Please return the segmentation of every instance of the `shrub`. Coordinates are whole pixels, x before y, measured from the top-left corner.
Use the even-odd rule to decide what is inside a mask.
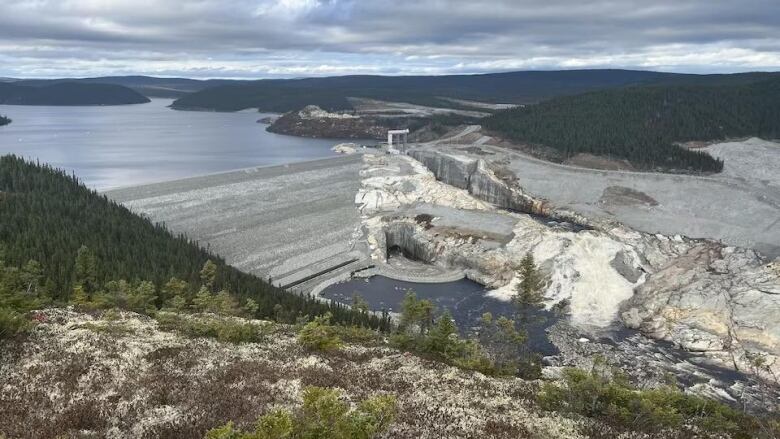
[[[538,396],[538,401],[542,409],[575,413],[589,417],[597,418],[626,429],[652,432],[667,429],[696,429],[719,434],[726,434],[736,438],[750,438],[759,437],[756,419],[716,401],[683,393],[675,387],[667,386],[661,388],[640,390],[630,385],[626,379],[620,376],[611,377],[597,366],[590,372],[572,368],[565,370],[563,380],[561,384],[548,383],[544,385]]]
[[[239,430],[236,430],[232,421],[222,426],[212,429],[206,433],[205,438],[208,439],[243,439],[248,437]]]
[[[294,427],[294,421],[289,411],[283,410],[274,410],[259,418],[256,425],[255,435],[256,439],[285,439],[292,436]]]
[[[318,387],[307,387],[303,392],[303,403],[301,408],[293,413],[286,410],[271,411],[258,419],[254,432],[244,432],[235,429],[232,422],[210,430],[206,435],[206,439],[307,439],[311,438],[334,439],[370,439],[387,430],[397,415],[396,397],[389,395],[382,395],[369,398],[357,404],[356,409],[350,409],[350,404],[342,399],[341,393],[337,390]]]
[[[11,337],[22,333],[28,330],[32,325],[31,321],[22,314],[11,309],[7,308],[0,308],[0,339]]]
[[[337,328],[330,324],[330,313],[323,316],[319,316],[310,322],[303,326],[298,335],[297,339],[299,344],[308,349],[319,351],[329,351],[339,349],[343,344],[342,339],[339,337]]]
[[[159,313],[155,317],[159,324],[159,329],[166,331],[175,331],[190,337],[199,337],[214,338],[220,341],[234,343],[258,342],[264,339],[268,330],[255,324],[228,319],[192,316],[187,317],[171,313]]]

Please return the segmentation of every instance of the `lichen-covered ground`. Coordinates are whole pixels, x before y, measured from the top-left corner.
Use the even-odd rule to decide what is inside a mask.
[[[291,408],[299,404],[300,390],[308,385],[338,388],[352,401],[378,394],[390,393],[398,397],[399,416],[384,438],[472,438],[579,437],[577,422],[535,409],[532,397],[536,384],[518,379],[496,379],[429,361],[388,348],[349,345],[332,354],[317,354],[306,351],[296,343],[293,329],[259,321],[253,323],[270,328],[263,342],[234,345],[209,339],[193,339],[158,330],[156,320],[128,312],[111,321],[66,310],[44,310],[41,324],[24,340],[3,342],[0,360],[0,432],[11,438],[88,437],[134,438],[197,438],[210,428],[231,420],[247,428],[260,416],[272,408]]]

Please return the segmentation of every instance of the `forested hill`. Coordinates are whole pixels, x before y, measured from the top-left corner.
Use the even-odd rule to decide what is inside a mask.
[[[0,126],[6,125],[11,123],[11,119],[8,118],[4,116],[0,115]]]
[[[116,105],[146,103],[149,99],[135,91],[123,86],[110,84],[98,84],[71,82],[62,82],[39,87],[23,85],[12,83],[0,83],[0,104],[15,105],[45,105],[64,106],[87,105]]]
[[[780,138],[780,78],[743,85],[713,86],[655,86],[633,87],[593,92],[575,96],[560,97],[535,105],[503,111],[482,120],[483,127],[513,141],[552,148],[564,159],[583,153],[626,159],[639,168],[645,170],[670,170],[716,172],[722,170],[722,163],[705,154],[675,146],[676,142],[717,140],[750,136],[773,139]]]
[[[301,316],[312,316],[332,312],[334,321],[365,324],[375,327],[388,322],[364,313],[358,313],[334,303],[326,304],[311,298],[289,293],[228,265],[223,260],[182,236],[174,236],[162,226],[154,224],[87,188],[74,177],[44,165],[33,164],[14,156],[2,156],[0,160],[0,268],[4,264],[21,270],[42,273],[45,280],[40,282],[53,304],[73,303],[76,284],[94,301],[97,296],[107,296],[103,289],[111,289],[111,281],[125,280],[134,286],[149,280],[158,292],[156,307],[167,305],[170,298],[162,293],[173,283],[186,300],[192,301],[203,280],[201,270],[209,259],[217,265],[214,280],[209,286],[211,291],[227,290],[242,303],[251,298],[258,306],[251,311],[256,317],[277,319],[290,322]],[[40,264],[40,270],[26,270],[30,259]],[[0,309],[4,303],[0,287]]]
[[[202,90],[209,87],[227,84],[239,84],[247,81],[216,79],[200,80],[185,78],[162,78],[146,76],[107,76],[103,77],[56,79],[28,79],[14,80],[14,84],[19,85],[41,87],[66,82],[70,82],[119,85],[130,88],[147,97],[177,98],[186,94]]]
[[[279,80],[263,80],[234,85],[225,85],[206,89],[183,97],[174,102],[173,108],[224,111],[234,111],[251,108],[272,112],[285,112],[300,109],[307,105],[316,105],[330,111],[352,109],[347,97],[358,97],[435,106],[453,106],[452,102],[441,98],[448,98],[503,103],[524,103],[537,102],[554,96],[567,95],[598,89],[661,80],[675,75],[666,73],[624,70],[569,70],[565,71],[527,71],[473,75],[422,76],[350,76]]]

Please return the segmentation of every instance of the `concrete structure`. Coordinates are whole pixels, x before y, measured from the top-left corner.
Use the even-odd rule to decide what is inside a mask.
[[[394,138],[398,140],[398,144],[401,152],[405,152],[406,147],[409,133],[409,129],[405,129],[401,130],[388,130],[388,150],[392,152],[395,149],[393,141]]]

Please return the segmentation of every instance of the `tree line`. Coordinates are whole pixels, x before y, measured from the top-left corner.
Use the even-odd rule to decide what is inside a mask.
[[[227,264],[223,259],[182,235],[174,235],[162,224],[154,224],[83,185],[75,175],[70,175],[44,164],[30,162],[12,155],[0,157],[0,242],[3,248],[3,264],[18,273],[31,263],[42,293],[48,303],[63,304],[77,300],[94,300],[94,295],[111,289],[146,290],[142,295],[153,295],[150,306],[162,308],[171,297],[166,296],[172,287],[180,288],[190,305],[204,285],[202,270],[213,265],[213,276],[206,286],[210,295],[225,292],[242,305],[252,299],[253,317],[273,319],[284,322],[293,322],[302,317],[330,313],[335,322],[388,330],[389,317],[354,311],[336,302],[325,303],[313,297],[289,293],[255,276],[242,272]],[[23,294],[28,288],[18,287],[25,282],[12,282],[18,285],[6,295]]]
[[[694,151],[678,146],[678,142],[719,140],[752,136],[775,139],[780,137],[780,78],[745,85],[713,86],[639,86],[599,91],[554,99],[535,105],[503,111],[482,120],[483,126],[512,140],[554,149],[561,160],[585,153],[627,160],[641,170],[720,172],[724,162],[703,152]]]

